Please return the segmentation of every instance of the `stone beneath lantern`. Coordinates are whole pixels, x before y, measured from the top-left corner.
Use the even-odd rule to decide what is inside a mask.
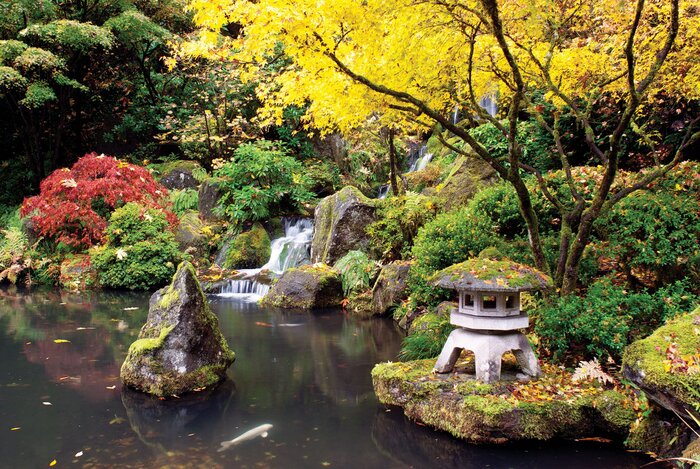
[[[529,319],[527,315],[523,313],[516,316],[492,317],[477,316],[455,312],[450,313],[450,323],[460,327],[473,330],[496,331],[515,331],[519,329],[526,329],[529,325]]]

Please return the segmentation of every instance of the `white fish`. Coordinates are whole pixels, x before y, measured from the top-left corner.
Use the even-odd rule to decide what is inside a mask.
[[[231,440],[221,442],[221,446],[218,450],[219,453],[226,450],[231,447],[241,443],[255,438],[259,436],[265,439],[268,435],[268,431],[274,426],[271,424],[263,424],[250,430]]]

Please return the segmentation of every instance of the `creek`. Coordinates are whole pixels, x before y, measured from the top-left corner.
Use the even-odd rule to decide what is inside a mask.
[[[638,467],[649,459],[616,447],[594,443],[533,444],[503,447],[470,445],[406,420],[400,410],[379,405],[372,391],[370,371],[375,363],[395,359],[402,337],[390,320],[356,321],[337,310],[312,312],[282,312],[237,299],[211,297],[211,306],[220,319],[221,330],[237,355],[225,382],[217,388],[161,401],[122,387],[118,378],[120,365],[147,314],[148,294],[101,292],[74,294],[53,290],[28,293],[9,290],[0,292],[0,467],[47,468],[56,459],[55,467],[87,467],[374,468],[543,468]],[[266,422],[273,425],[268,438],[256,438],[219,454],[219,444]]]

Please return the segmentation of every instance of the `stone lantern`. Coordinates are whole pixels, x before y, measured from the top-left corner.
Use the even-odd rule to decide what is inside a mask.
[[[502,354],[509,351],[513,352],[523,373],[534,378],[542,374],[536,357],[526,337],[520,330],[529,327],[528,315],[520,310],[520,292],[543,289],[551,286],[551,278],[533,268],[507,260],[499,260],[475,258],[452,266],[435,274],[432,279],[433,284],[445,288],[457,290],[459,298],[459,306],[450,313],[450,323],[459,327],[450,334],[434,367],[434,372],[445,373],[451,372],[463,349],[473,351],[475,358],[476,378],[489,384],[500,379]]]

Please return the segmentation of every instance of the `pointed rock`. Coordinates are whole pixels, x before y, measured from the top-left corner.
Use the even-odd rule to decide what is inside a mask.
[[[218,320],[211,310],[191,264],[184,261],[178,268],[171,285],[154,293],[150,300],[147,322],[142,328],[138,339],[130,347],[121,371],[121,379],[126,385],[148,393],[160,396],[176,395],[216,384],[225,377],[226,370],[234,360],[235,355],[228,346],[219,328]]]

